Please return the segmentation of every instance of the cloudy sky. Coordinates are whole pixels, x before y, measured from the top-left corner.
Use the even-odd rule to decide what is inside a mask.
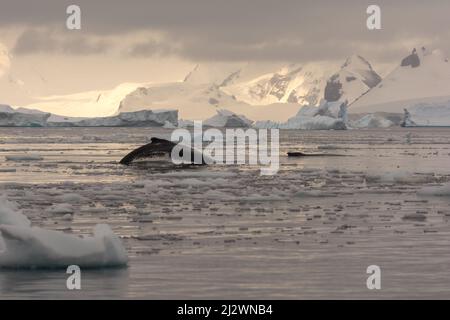
[[[357,53],[369,60],[378,72],[383,74],[397,63],[413,46],[424,45],[450,52],[450,18],[450,0],[417,0],[375,1],[382,9],[382,30],[369,31],[366,27],[366,8],[374,1],[358,0],[177,0],[35,0],[0,0],[0,86],[14,82],[28,87],[30,95],[65,94],[86,90],[111,88],[123,82],[164,82],[182,79],[196,63],[256,61],[263,63],[326,61],[342,62],[349,55]],[[82,30],[66,30],[66,7],[71,4],[80,5],[82,13]],[[27,103],[18,96],[10,96],[3,90],[0,103]]]

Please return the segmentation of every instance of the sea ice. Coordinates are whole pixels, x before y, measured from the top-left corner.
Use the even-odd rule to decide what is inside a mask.
[[[89,237],[81,237],[64,233],[31,226],[29,219],[20,212],[15,205],[2,197],[0,201],[0,267],[33,269],[34,268],[64,268],[70,265],[77,265],[82,268],[114,267],[125,266],[128,260],[126,252],[120,240],[112,231],[108,225],[102,224],[94,226],[94,235]]]
[[[12,155],[8,156],[4,156],[7,161],[38,161],[43,160],[43,157],[38,155]]]
[[[425,187],[418,191],[419,196],[420,195],[427,196],[443,196],[450,197],[450,183],[447,183],[440,186],[431,186]]]

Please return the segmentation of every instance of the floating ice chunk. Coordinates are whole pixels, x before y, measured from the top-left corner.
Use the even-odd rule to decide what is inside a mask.
[[[1,195],[0,200],[0,225],[10,225],[27,227],[31,227],[31,222],[22,212],[18,210],[17,206],[13,202],[7,201],[5,197]]]
[[[109,226],[100,224],[94,228],[94,236],[82,238],[76,236],[35,227],[25,227],[10,225],[0,225],[0,231],[3,238],[5,249],[0,255],[0,266],[12,268],[64,268],[70,265],[76,265],[87,268],[123,266],[127,264],[127,256],[119,238],[113,233]]]
[[[49,212],[53,213],[54,214],[71,214],[74,212],[72,206],[69,204],[65,203],[61,203],[59,204],[55,204],[50,207]]]
[[[0,201],[0,267],[17,268],[65,268],[69,265],[77,265],[83,268],[114,267],[125,266],[128,260],[126,252],[120,240],[112,231],[108,225],[101,224],[94,227],[94,236],[88,237],[81,237],[31,226],[30,221],[19,211],[15,205],[2,197]]]

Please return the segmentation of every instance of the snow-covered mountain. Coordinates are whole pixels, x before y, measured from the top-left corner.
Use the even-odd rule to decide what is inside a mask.
[[[325,86],[327,77],[331,71],[318,64],[310,64],[304,65],[293,64],[283,67],[273,72],[262,74],[254,78],[247,81],[243,81],[238,78],[239,73],[235,76],[236,80],[229,84],[223,86],[223,90],[229,94],[235,96],[237,100],[246,102],[251,105],[265,105],[273,103],[296,103],[302,105],[306,104],[313,105],[318,105],[323,96]]]
[[[322,63],[294,64],[284,66],[276,71],[260,75],[247,81],[243,81],[238,77],[242,71],[238,71],[230,75],[233,80],[231,84],[227,83],[223,87],[224,91],[236,97],[237,100],[244,101],[252,105],[263,105],[273,103],[296,103],[302,105],[319,105],[322,99],[332,102],[347,100],[351,102],[380,82],[381,78],[373,69],[369,62],[356,54],[347,59],[336,73],[336,65],[323,62]]]
[[[212,116],[216,114],[216,109],[234,109],[245,108],[246,104],[238,101],[233,97],[223,92],[220,87],[214,84],[192,84],[188,82],[175,82],[177,83],[159,84],[139,88],[125,96],[123,100],[119,103],[117,112],[131,112],[150,109],[172,108],[179,110],[180,117],[184,119],[204,119]]]
[[[249,127],[252,125],[253,121],[242,115],[238,115],[228,110],[217,110],[217,114],[214,116],[204,121],[203,125],[207,126],[216,127],[235,127],[233,128],[242,127]]]
[[[438,50],[430,51],[423,47],[418,50],[414,49],[411,54],[402,59],[401,63],[375,87],[355,101],[349,108],[349,112],[356,113],[389,112],[403,113],[403,109],[421,103],[436,103],[448,101],[450,97],[450,64],[447,58]]]
[[[27,105],[27,108],[38,109],[47,112],[72,117],[105,117],[117,114],[120,102],[125,96],[139,87],[149,84],[135,83],[124,83],[110,90],[95,90],[86,92],[82,92],[68,95],[59,95],[42,97],[41,96],[37,102]]]
[[[268,121],[259,121],[255,123],[255,126],[259,128],[273,128],[284,129],[307,130],[347,130],[347,108],[346,103],[338,102],[331,102],[323,101],[319,107],[309,106],[303,106],[296,115],[290,118],[286,122],[278,123],[270,120]]]
[[[324,99],[330,102],[347,100],[349,104],[353,102],[368,91],[373,88],[381,82],[381,78],[373,69],[370,63],[362,57],[358,55],[353,55],[347,59],[338,72],[332,75],[327,82],[324,92]]]
[[[336,66],[329,63],[279,66],[256,64],[228,64],[201,66],[196,66],[186,77],[183,82],[153,85],[139,88],[127,95],[120,103],[118,112],[131,112],[145,109],[174,108],[178,109],[182,119],[204,119],[215,115],[218,109],[226,109],[246,116],[256,120],[266,120],[285,121],[297,113],[299,106],[305,105],[318,106],[325,97],[327,92],[331,101],[352,101],[378,83],[380,78],[364,58],[357,56],[351,56],[336,73]],[[275,68],[276,71],[268,72],[268,68]]]

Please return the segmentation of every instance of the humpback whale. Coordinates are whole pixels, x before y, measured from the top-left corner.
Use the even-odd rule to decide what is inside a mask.
[[[171,141],[164,139],[152,137],[150,143],[140,147],[132,151],[120,160],[120,164],[126,165],[130,165],[133,161],[141,159],[159,157],[168,155],[170,157],[173,149],[177,144]],[[196,153],[202,153],[202,152],[193,148],[185,146],[186,147],[180,150],[180,157],[183,157],[183,149],[188,149],[191,153],[191,164],[206,164],[205,160],[205,156],[206,155],[202,154],[202,163],[198,163],[194,161]]]

